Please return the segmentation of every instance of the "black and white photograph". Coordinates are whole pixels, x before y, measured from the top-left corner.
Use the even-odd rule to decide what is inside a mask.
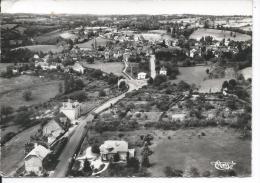
[[[254,78],[252,74],[253,26],[253,0],[94,0],[1,0],[0,118],[0,141],[1,145],[0,164],[0,174],[2,178],[30,178],[36,182],[38,178],[99,178],[103,180],[107,178],[246,178],[252,177],[252,137],[255,132],[253,128],[252,86]]]

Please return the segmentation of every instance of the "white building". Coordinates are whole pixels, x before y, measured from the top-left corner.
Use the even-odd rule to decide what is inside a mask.
[[[140,72],[139,74],[138,72],[138,79],[143,80],[141,79],[146,79],[146,75],[148,75],[144,72]]]
[[[119,156],[119,161],[123,161],[123,162],[127,161],[128,156],[127,155],[129,152],[129,158],[135,156],[135,152],[134,149],[128,149],[128,144],[126,141],[112,140],[106,140],[100,147],[101,160],[104,161],[114,160],[116,154],[120,155]]]
[[[196,52],[197,54],[197,51],[194,47],[191,51],[190,49],[190,56],[192,59],[195,55]]]
[[[80,103],[76,101],[74,102],[70,99],[68,99],[68,102],[64,102],[62,103],[62,107],[60,108],[60,112],[64,113],[72,122],[73,124],[73,121],[77,119],[81,114],[81,107]]]
[[[35,145],[34,149],[28,154],[26,156],[24,159],[25,167],[26,172],[28,173],[33,172],[38,175],[41,175],[43,172],[43,163],[42,165],[43,160],[50,152],[50,150],[46,148],[41,145]]]
[[[76,72],[83,74],[84,74],[85,68],[78,62],[76,62],[72,67],[72,69]]]
[[[167,75],[167,71],[165,67],[164,66],[160,69],[159,74],[162,75]]]

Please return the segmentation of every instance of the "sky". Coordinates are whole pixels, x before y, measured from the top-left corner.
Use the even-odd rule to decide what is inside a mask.
[[[62,13],[69,14],[98,14],[102,15],[107,14],[195,14],[218,15],[252,15],[252,0],[1,0],[1,13],[27,13],[48,14],[53,13],[58,14]]]

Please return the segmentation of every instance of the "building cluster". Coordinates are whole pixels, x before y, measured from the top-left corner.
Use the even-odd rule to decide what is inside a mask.
[[[84,104],[76,101],[69,100],[67,102],[63,102],[61,106],[57,115],[42,125],[40,130],[40,134],[35,144],[33,149],[28,153],[24,159],[25,169],[26,173],[34,173],[37,175],[42,175],[44,171],[43,166],[43,160],[48,154],[52,152],[52,146],[62,138],[67,132],[68,134],[69,129],[78,123],[78,119],[82,114],[82,113],[86,112],[86,108]]]

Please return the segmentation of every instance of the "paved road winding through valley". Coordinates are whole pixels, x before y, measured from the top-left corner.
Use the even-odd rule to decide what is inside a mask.
[[[70,161],[79,146],[81,142],[81,140],[86,134],[86,130],[85,126],[89,123],[91,123],[94,117],[90,112],[87,116],[84,116],[79,119],[79,124],[71,136],[67,144],[61,154],[59,158],[59,162],[54,172],[51,176],[52,177],[65,177],[69,167]],[[129,90],[127,92],[120,95],[116,97],[109,100],[93,110],[93,112],[98,113],[99,113],[108,108],[113,104],[117,103],[117,102],[125,97],[126,93],[131,91],[140,89],[143,86],[147,84],[147,82],[145,81],[135,80],[127,78],[126,77],[129,86]]]

